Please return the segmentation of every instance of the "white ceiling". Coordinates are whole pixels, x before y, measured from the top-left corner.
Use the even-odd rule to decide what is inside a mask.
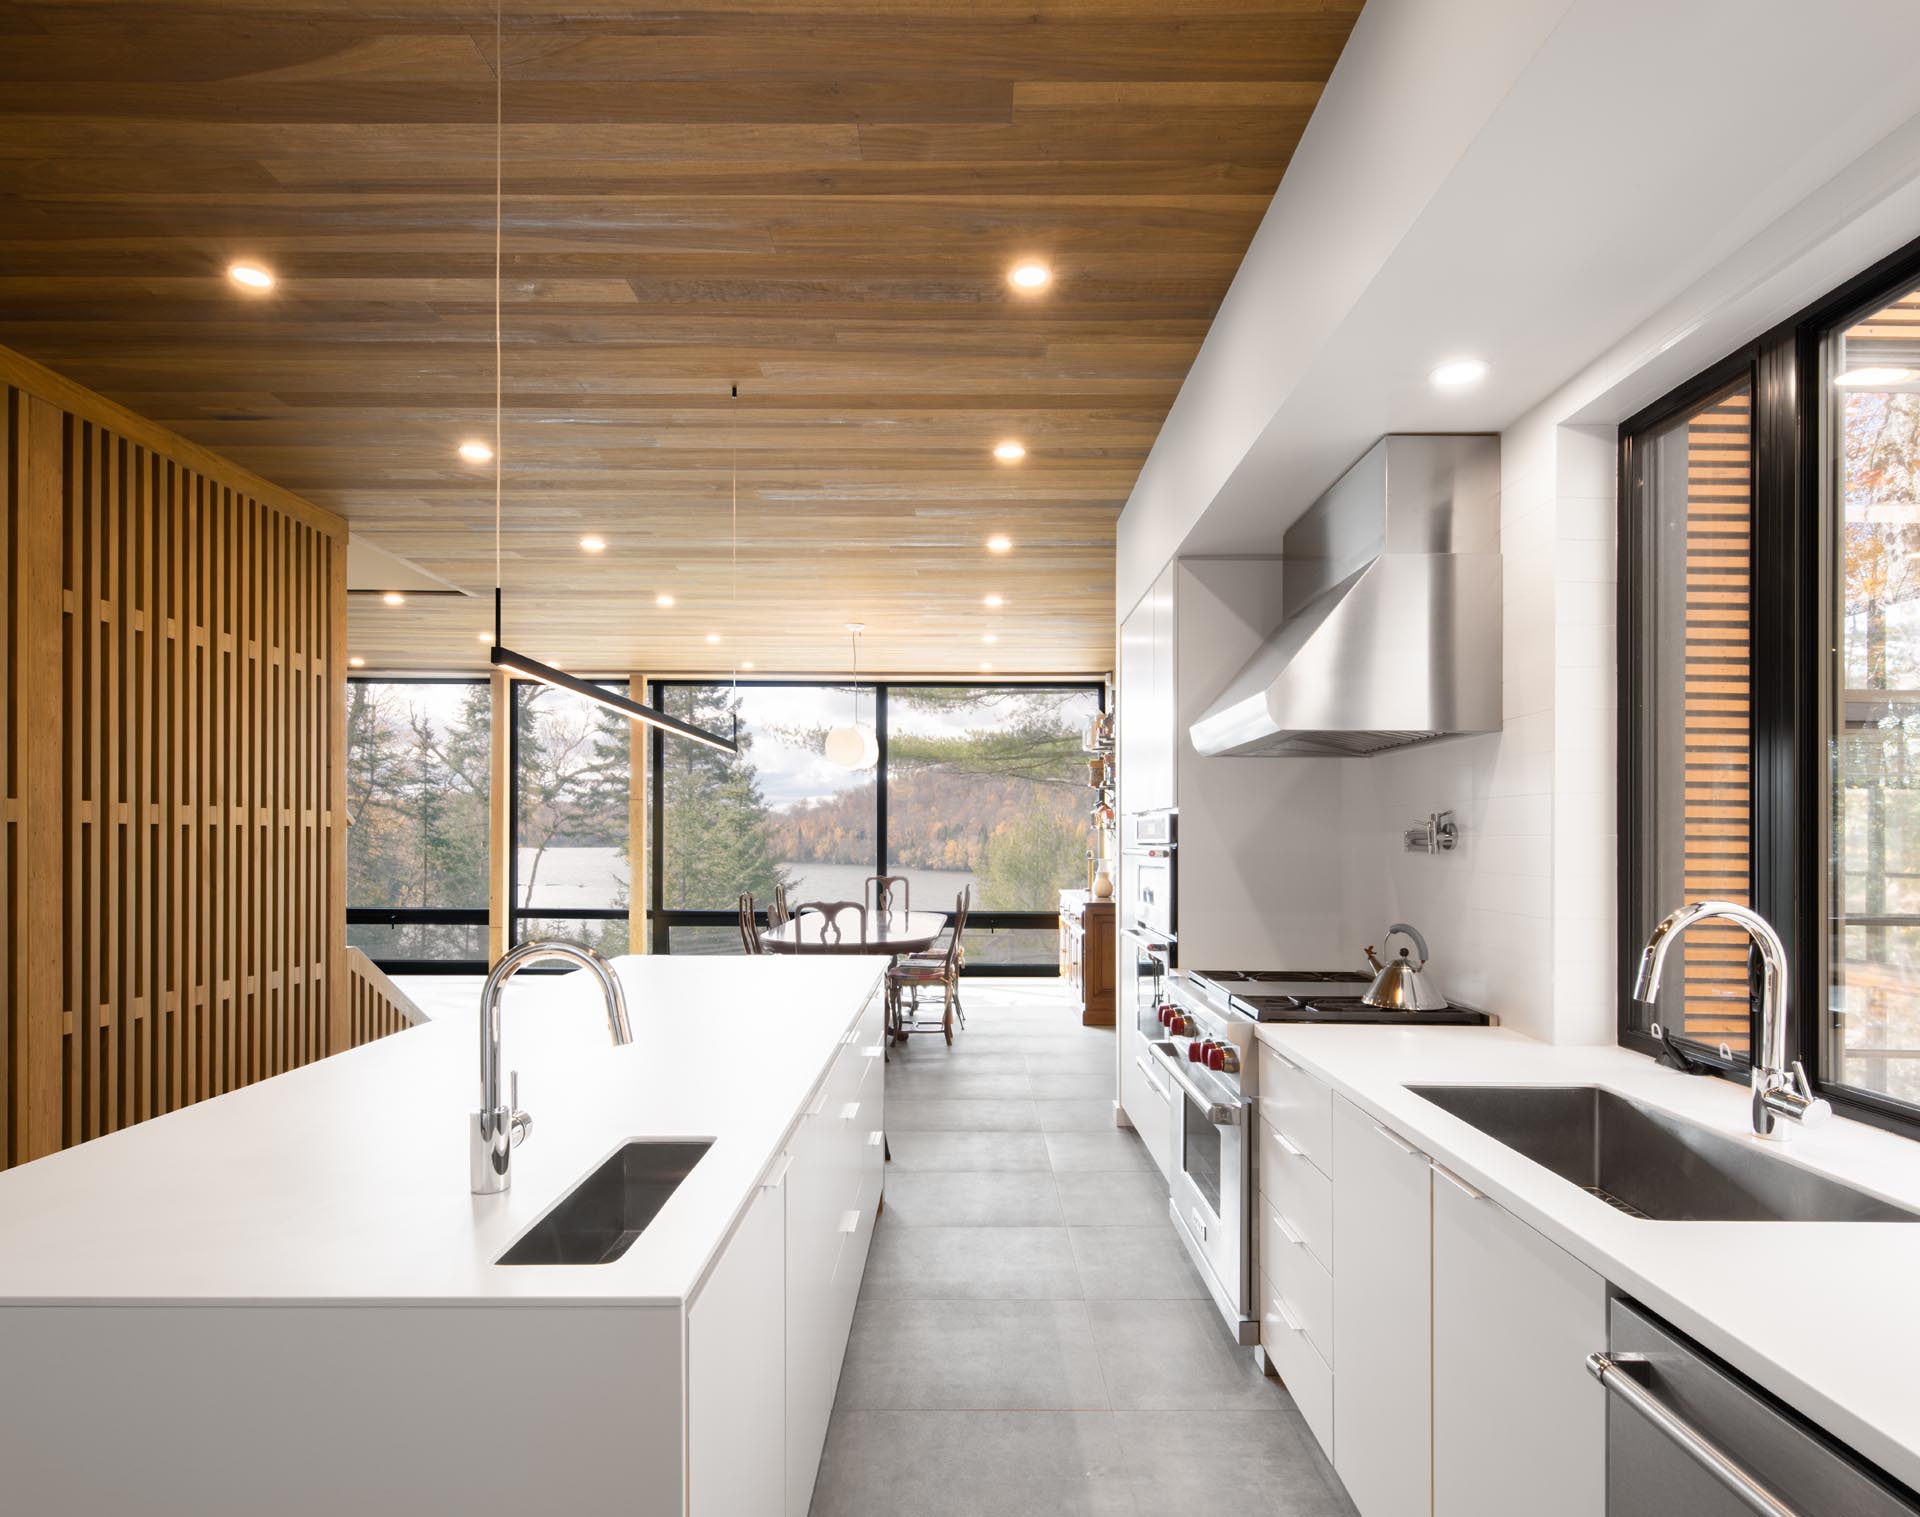
[[[1381,433],[1502,430],[1599,358],[1650,327],[1676,381],[1763,326],[1729,333],[1728,306],[1759,312],[1769,276],[1807,244],[1810,207],[1836,227],[1920,182],[1920,120],[1912,61],[1920,55],[1920,7],[1901,0],[1844,0],[1815,6],[1770,0],[1474,0],[1474,25],[1461,26],[1460,7],[1372,0],[1121,518],[1117,607],[1122,616],[1173,554],[1273,552],[1291,520]],[[1491,362],[1489,380],[1468,395],[1441,395],[1425,379],[1434,364],[1467,352]],[[1920,229],[1881,217],[1878,252]]]

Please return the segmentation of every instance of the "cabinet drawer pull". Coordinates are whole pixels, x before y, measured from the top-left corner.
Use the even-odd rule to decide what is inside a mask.
[[[1274,1310],[1286,1328],[1293,1333],[1304,1333],[1304,1326],[1291,1310],[1283,1297],[1276,1293],[1273,1297]]]
[[[1486,1200],[1486,1194],[1438,1162],[1432,1162],[1431,1167],[1435,1175],[1443,1178],[1454,1187],[1473,1200]]]
[[[793,1161],[792,1152],[785,1152],[779,1159],[761,1183],[762,1190],[776,1190],[783,1183]]]
[[[1373,1123],[1373,1130],[1383,1138],[1404,1154],[1411,1156],[1419,1152],[1414,1146],[1384,1126],[1378,1123]]]
[[[838,1231],[844,1234],[850,1234],[856,1231],[859,1225],[861,1214],[858,1210],[843,1213],[838,1226]]]
[[[1287,1242],[1295,1246],[1304,1246],[1303,1236],[1296,1230],[1283,1214],[1273,1211],[1273,1220]]]
[[[1170,1090],[1160,1083],[1148,1058],[1139,1054],[1134,1061],[1154,1092],[1164,1100],[1170,1100]]]
[[[1275,1139],[1285,1153],[1295,1157],[1305,1157],[1304,1151],[1284,1133],[1277,1129],[1273,1129]]]
[[[1298,1066],[1289,1059],[1270,1046],[1265,1050],[1273,1060],[1289,1071],[1298,1072]]]

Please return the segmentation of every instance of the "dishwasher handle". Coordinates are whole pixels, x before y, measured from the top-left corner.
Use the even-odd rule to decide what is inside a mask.
[[[1594,1353],[1587,1355],[1586,1368],[1605,1389],[1647,1420],[1747,1509],[1759,1517],[1806,1517],[1756,1480],[1729,1455],[1627,1372],[1626,1365],[1639,1361],[1640,1355]]]

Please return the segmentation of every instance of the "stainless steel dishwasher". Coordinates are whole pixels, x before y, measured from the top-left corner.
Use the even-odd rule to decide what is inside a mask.
[[[1920,1512],[1920,1502],[1872,1470],[1700,1349],[1631,1303],[1617,1299],[1610,1305],[1609,1352],[1590,1356],[1587,1367],[1608,1389],[1606,1510],[1609,1517],[1901,1517]]]

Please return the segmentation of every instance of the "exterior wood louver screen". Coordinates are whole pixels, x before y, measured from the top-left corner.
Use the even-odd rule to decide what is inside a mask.
[[[7,938],[0,1002],[4,1162],[17,1163],[258,1080],[349,1045],[344,943],[345,523],[1,349],[6,531],[0,573],[0,652],[8,694],[0,713],[0,756],[7,782],[0,916]]]
[[[1687,421],[1686,557],[1684,617],[1684,816],[1682,855],[1685,900],[1713,898],[1750,906],[1752,885],[1751,597],[1752,477],[1750,395],[1744,388],[1721,397]],[[1749,1042],[1748,939],[1741,930],[1702,923],[1683,938],[1686,1036],[1744,1056]]]

